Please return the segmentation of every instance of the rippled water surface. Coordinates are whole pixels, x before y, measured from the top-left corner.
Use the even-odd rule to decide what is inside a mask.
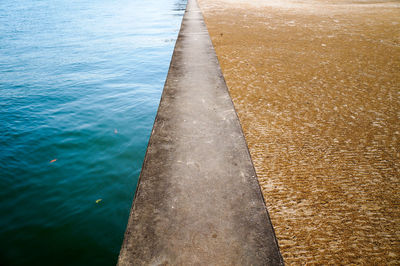
[[[116,263],[141,167],[184,9],[185,0],[96,0],[17,0],[1,2],[0,9],[0,265],[112,265]]]
[[[248,1],[244,0],[199,0],[200,5],[245,136],[282,254],[286,265],[400,265],[400,34],[400,2],[375,0],[319,0],[315,1],[281,0]]]

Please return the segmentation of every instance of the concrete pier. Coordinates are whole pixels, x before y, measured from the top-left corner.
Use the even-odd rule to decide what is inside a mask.
[[[145,159],[119,258],[118,265],[282,265],[283,263],[243,134],[223,77],[201,13],[195,0],[189,0],[182,23]]]

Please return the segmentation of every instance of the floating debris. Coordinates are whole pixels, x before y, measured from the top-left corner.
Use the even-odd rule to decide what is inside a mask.
[[[97,199],[96,201],[96,205],[97,204],[103,200],[101,199]]]
[[[114,133],[117,134],[118,132],[118,130],[116,129],[114,129]]]
[[[57,159],[54,159],[49,162],[52,163],[53,163],[57,161]]]

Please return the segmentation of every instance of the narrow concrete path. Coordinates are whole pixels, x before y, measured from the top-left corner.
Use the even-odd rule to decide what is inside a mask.
[[[223,77],[201,13],[195,0],[189,0],[176,46],[146,155],[118,263],[120,265],[278,265],[283,263],[241,128]]]

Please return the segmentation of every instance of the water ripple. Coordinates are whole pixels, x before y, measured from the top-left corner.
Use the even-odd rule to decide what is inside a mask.
[[[116,263],[137,181],[175,42],[184,10],[185,1],[153,0],[146,1],[130,0],[109,1],[67,0],[5,1],[0,7],[0,213],[0,265],[111,265]]]

